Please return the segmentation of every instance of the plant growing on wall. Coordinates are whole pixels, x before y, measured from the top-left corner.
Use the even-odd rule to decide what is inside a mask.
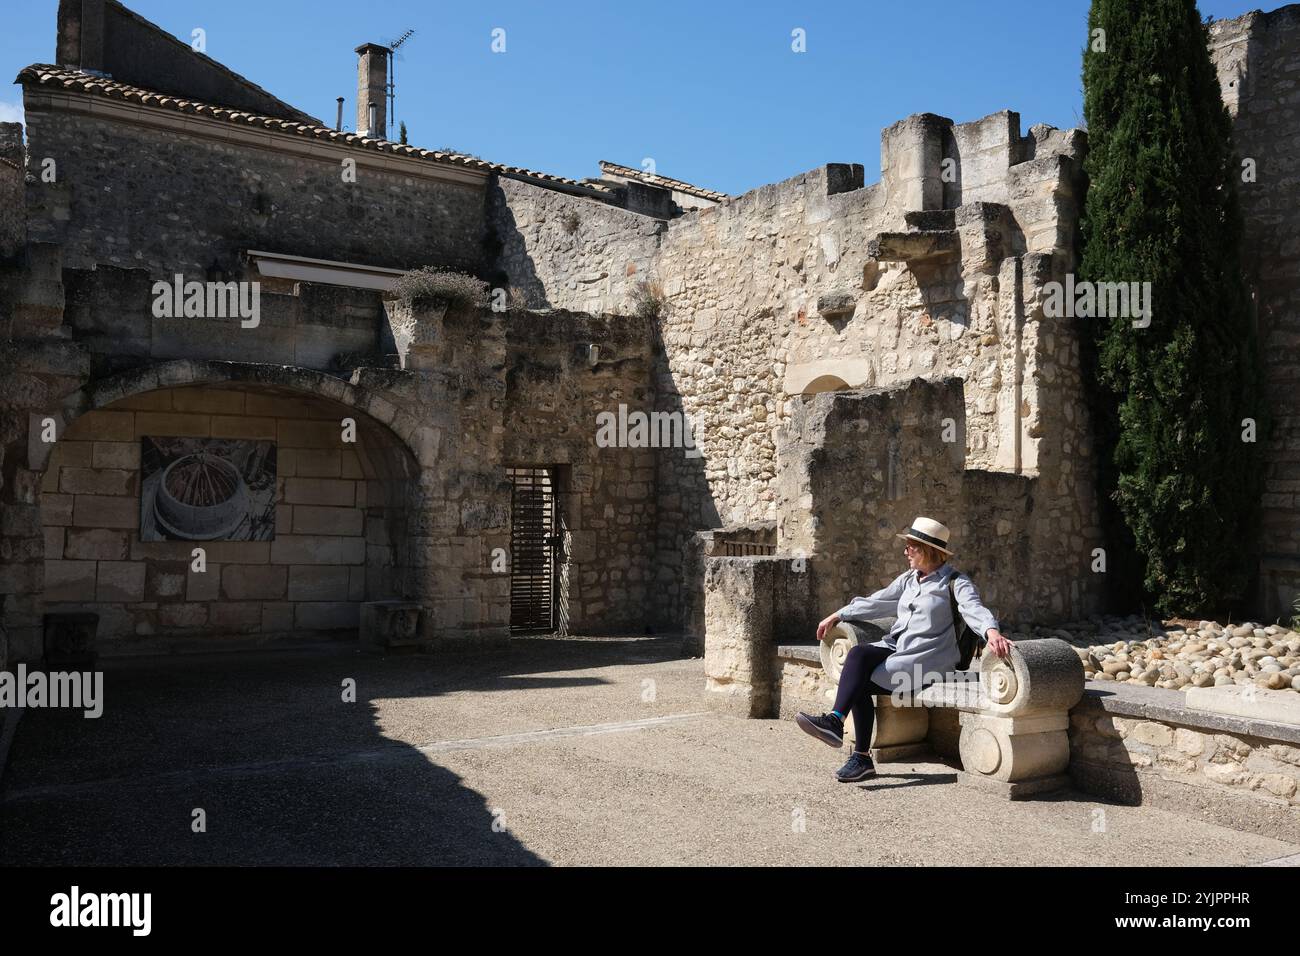
[[[1252,540],[1261,490],[1261,450],[1267,431],[1250,301],[1241,270],[1241,222],[1236,194],[1241,167],[1233,152],[1231,127],[1208,51],[1208,34],[1192,0],[1093,0],[1083,61],[1084,108],[1089,140],[1085,169],[1089,184],[1081,225],[1084,250],[1078,278],[1083,282],[1151,282],[1147,315],[1083,319],[1092,325],[1100,399],[1098,418],[1111,473],[1102,475],[1103,486],[1118,507],[1144,568],[1142,581],[1162,613],[1195,614],[1221,610],[1243,602],[1252,572]]]
[[[655,320],[661,317],[665,301],[665,297],[660,283],[652,280],[640,280],[633,285],[630,294],[632,314],[644,319]]]
[[[489,285],[484,281],[463,273],[427,266],[406,273],[398,279],[394,288],[395,295],[403,301],[417,307],[440,303],[468,307],[482,307],[488,304]]]

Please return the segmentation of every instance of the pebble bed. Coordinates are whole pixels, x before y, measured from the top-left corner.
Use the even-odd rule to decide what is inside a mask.
[[[1284,626],[1250,623],[1224,625],[1209,621],[1192,622],[1175,619],[1162,623],[1137,617],[1101,616],[1078,622],[1048,626],[1034,626],[1017,633],[1006,633],[1010,640],[1055,637],[1069,642],[1081,656],[1087,680],[1116,681],[1170,689],[1252,683],[1264,689],[1300,691],[1300,634]]]

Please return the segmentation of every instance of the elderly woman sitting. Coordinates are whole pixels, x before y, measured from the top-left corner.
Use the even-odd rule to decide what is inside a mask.
[[[973,582],[948,564],[949,528],[929,518],[917,517],[909,530],[895,536],[905,541],[904,552],[910,568],[883,589],[867,597],[859,597],[818,624],[818,640],[841,621],[864,621],[895,614],[896,620],[888,635],[879,642],[852,647],[843,666],[833,710],[818,717],[799,712],[795,720],[805,732],[837,748],[843,744],[845,714],[853,713],[857,748],[835,776],[841,782],[857,782],[876,775],[868,750],[874,723],[874,695],[915,691],[953,671],[961,659],[949,595],[949,581],[962,619],[979,635],[985,636],[989,650],[1002,657],[1009,655],[1011,644],[999,631],[996,619],[982,604]]]

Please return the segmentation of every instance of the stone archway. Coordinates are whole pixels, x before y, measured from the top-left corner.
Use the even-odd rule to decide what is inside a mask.
[[[64,400],[58,437],[41,464],[40,504],[44,551],[44,611],[98,613],[101,651],[139,640],[160,649],[227,638],[254,641],[351,637],[364,601],[414,596],[408,520],[422,469],[436,455],[437,439],[411,415],[377,392],[307,369],[241,363],[174,361],[126,372],[88,384]],[[274,465],[273,533],[258,540],[144,540],[141,532],[142,440],[157,435],[220,447],[249,442],[271,447]],[[204,549],[201,570],[193,559],[193,548]]]

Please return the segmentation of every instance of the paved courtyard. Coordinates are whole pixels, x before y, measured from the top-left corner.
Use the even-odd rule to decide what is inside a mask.
[[[955,784],[955,767],[934,760],[882,765],[880,777],[864,786],[841,786],[831,776],[843,758],[783,721],[745,721],[710,713],[704,705],[702,661],[681,658],[676,637],[516,640],[506,656],[451,661],[415,656],[377,658],[342,648],[236,657],[221,655],[115,663],[107,669],[104,717],[92,721],[70,712],[29,710],[21,721],[0,792],[0,864],[212,864],[823,865],[834,864],[1249,865],[1296,855],[1300,847],[1152,808],[1123,807],[1072,792],[1037,801],[1009,803]],[[191,832],[196,807],[206,814],[206,833]],[[343,702],[343,683],[356,681],[356,703]]]

